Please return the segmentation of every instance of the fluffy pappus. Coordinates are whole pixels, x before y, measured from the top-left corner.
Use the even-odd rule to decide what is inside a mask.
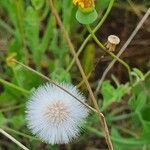
[[[48,83],[44,85],[37,88],[33,93],[29,99],[26,106],[26,118],[29,129],[31,129],[32,133],[36,135],[38,137],[43,141],[50,144],[60,144],[67,143],[71,140],[79,135],[81,126],[85,121],[85,120],[88,115],[88,110],[82,103],[78,101],[73,97],[55,85],[51,84],[52,83]],[[85,102],[85,99],[83,95],[77,90],[75,86],[68,84],[63,83],[58,85],[60,86],[79,99],[83,102]]]

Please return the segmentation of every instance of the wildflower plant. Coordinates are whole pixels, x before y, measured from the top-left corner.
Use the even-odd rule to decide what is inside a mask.
[[[61,149],[61,144],[65,144],[64,146],[71,149],[78,144],[87,147],[91,146],[99,149],[103,148],[111,150],[138,149],[149,149],[150,140],[150,128],[149,109],[150,111],[149,98],[150,72],[144,73],[140,70],[136,68],[131,68],[123,59],[119,58],[136,34],[150,14],[150,10],[142,7],[138,7],[146,12],[144,16],[117,55],[118,44],[123,41],[121,36],[117,37],[118,33],[107,33],[108,39],[102,39],[107,42],[105,45],[100,39],[101,35],[96,33],[101,27],[109,15],[113,6],[115,10],[123,3],[113,0],[71,0],[57,1],[49,0],[45,1],[41,0],[31,0],[26,1],[20,0],[16,1],[4,0],[0,0],[0,8],[2,8],[0,22],[0,32],[5,37],[6,35],[7,46],[6,50],[4,49],[1,56],[2,42],[0,39],[0,82],[2,86],[0,84],[0,133],[25,150],[40,148]],[[108,72],[116,61],[123,66],[127,70],[129,79],[123,74],[124,80],[127,83],[122,84],[117,76],[112,75],[111,81],[104,80]],[[102,77],[95,81],[93,74],[99,63],[95,64],[95,58],[101,61],[107,54],[112,60],[103,73],[101,69],[97,71],[102,73]],[[0,143],[1,149],[16,149],[15,144],[7,144],[3,137]],[[128,3],[133,6],[131,1],[124,2],[124,4]],[[123,5],[124,10],[132,10],[124,8],[127,5]],[[106,54],[99,53],[99,50],[103,51]],[[81,135],[82,128],[85,131]],[[93,143],[93,137],[97,141]],[[4,30],[8,32],[5,36]],[[80,45],[79,50],[75,49]],[[9,14],[6,18],[4,14]],[[85,37],[89,31],[89,36]],[[75,62],[77,66],[73,66]],[[5,55],[8,58],[4,59]],[[83,94],[83,90],[86,97]],[[88,43],[91,38],[92,40]]]

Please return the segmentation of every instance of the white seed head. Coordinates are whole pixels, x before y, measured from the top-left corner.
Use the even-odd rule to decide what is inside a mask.
[[[33,94],[30,98],[27,104],[26,117],[28,125],[32,132],[43,141],[50,144],[60,144],[67,143],[71,140],[79,135],[81,125],[85,122],[85,118],[87,117],[88,113],[88,109],[82,104],[73,97],[58,87],[49,83],[48,84],[41,86],[35,90]],[[84,103],[85,99],[79,91],[73,86],[69,84],[59,84],[59,85],[82,101]]]
[[[115,35],[112,35],[108,36],[108,42],[112,44],[117,45],[121,42],[120,41],[119,37],[118,37]]]

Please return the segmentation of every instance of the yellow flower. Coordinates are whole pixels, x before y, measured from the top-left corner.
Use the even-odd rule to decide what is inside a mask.
[[[91,10],[95,7],[94,2],[94,0],[73,0],[74,5],[80,6],[79,7],[83,10]]]
[[[16,63],[12,60],[15,59],[16,55],[16,53],[11,53],[6,59],[6,63],[9,67],[13,67],[15,64]]]

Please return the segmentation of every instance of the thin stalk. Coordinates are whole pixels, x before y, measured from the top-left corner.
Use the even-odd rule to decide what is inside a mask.
[[[112,8],[115,1],[116,0],[110,0],[108,7],[105,13],[100,21],[94,29],[92,30],[94,34],[101,26],[102,26],[109,14]],[[83,42],[78,51],[77,52],[77,56],[79,56],[82,51],[87,43],[90,39],[92,37],[90,33]],[[68,72],[69,72],[75,62],[75,58],[73,58],[70,64],[66,70]]]
[[[52,12],[56,18],[57,21],[59,26],[60,26],[62,32],[65,40],[69,47],[70,51],[75,59],[77,65],[82,76],[83,80],[84,80],[88,90],[91,98],[93,102],[94,106],[96,109],[98,113],[98,117],[104,133],[105,135],[105,139],[107,143],[109,149],[112,150],[113,150],[113,148],[109,133],[105,118],[103,114],[102,114],[100,110],[96,99],[92,90],[85,74],[79,59],[77,55],[73,45],[70,39],[68,34],[65,29],[62,22],[56,9],[53,4],[53,2],[54,1],[50,0],[49,1],[50,8]]]
[[[100,43],[100,42],[93,32],[92,31],[89,25],[86,25],[87,28],[90,33],[95,41],[97,43],[99,47],[107,53],[114,59],[115,59],[126,68],[129,76],[130,83],[132,86],[132,81],[131,70],[128,64],[121,59],[116,56],[116,55],[109,51],[104,47],[102,43]]]
[[[3,129],[18,135],[20,135],[24,137],[28,138],[32,140],[37,140],[38,141],[40,140],[36,138],[21,132],[15,130],[8,127],[2,127]]]
[[[49,78],[41,73],[35,70],[28,66],[27,66],[24,64],[14,59],[12,59],[12,61],[20,65],[26,69],[36,74],[42,78],[48,81],[56,86],[67,93],[68,94],[77,100],[85,106],[92,111],[96,113],[98,113],[97,110],[90,106],[86,103],[83,102],[83,101],[79,99],[71,93],[69,92],[65,89],[59,85]]]
[[[30,92],[26,90],[25,89],[11,83],[2,79],[0,79],[0,82],[3,84],[15,89],[21,92],[26,95],[27,94],[31,93]]]
[[[9,139],[16,144],[21,148],[24,150],[30,150],[28,148],[23,145],[23,144],[18,141],[13,137],[2,129],[0,127],[0,133],[7,137]]]

